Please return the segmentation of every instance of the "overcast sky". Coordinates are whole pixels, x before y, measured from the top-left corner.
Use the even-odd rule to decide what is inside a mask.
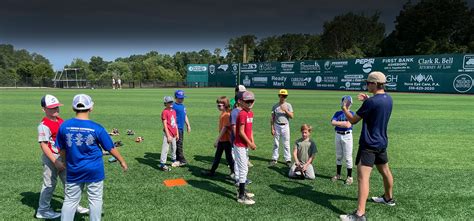
[[[387,33],[393,30],[395,19],[406,0],[292,0],[245,0],[241,1],[219,0],[102,0],[0,0],[0,43],[13,44],[17,49],[21,48],[44,55],[50,60],[56,71],[71,62],[73,58],[82,58],[88,61],[95,54],[109,60],[134,54],[142,54],[152,50],[173,55],[177,51],[188,51],[208,49],[212,52],[216,48],[223,49],[230,38],[246,34],[254,34],[260,37],[290,33],[321,33],[325,21],[329,21],[335,16],[352,11],[372,14],[376,11],[381,11],[381,20],[386,26]],[[468,0],[470,7],[474,5],[474,0]]]

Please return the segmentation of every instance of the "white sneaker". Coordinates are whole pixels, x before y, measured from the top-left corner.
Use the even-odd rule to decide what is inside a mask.
[[[396,204],[394,199],[390,199],[387,201],[384,196],[383,194],[382,196],[378,197],[373,197],[371,198],[374,202],[379,203],[385,204],[389,206],[395,206]]]
[[[174,167],[179,167],[180,166],[180,162],[178,161],[176,161],[172,163],[171,166]]]
[[[37,212],[36,214],[36,218],[41,219],[56,219],[60,217],[61,215],[61,213],[58,213],[51,210],[44,212]]]
[[[245,205],[251,205],[255,204],[255,201],[252,199],[248,197],[244,196],[245,197],[238,198],[237,201],[238,202]]]
[[[81,214],[85,214],[89,213],[89,209],[87,208],[85,208],[79,205],[76,210],[77,213]]]
[[[336,181],[341,179],[340,175],[337,175],[331,178],[332,183],[333,182],[337,182]]]
[[[345,182],[346,185],[351,185],[353,182],[353,178],[351,177],[347,177],[346,181]]]

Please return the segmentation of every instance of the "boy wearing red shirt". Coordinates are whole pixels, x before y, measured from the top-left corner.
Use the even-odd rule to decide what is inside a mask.
[[[238,101],[240,102],[242,109],[239,113],[236,124],[236,136],[234,142],[234,146],[233,150],[235,158],[235,173],[238,178],[237,182],[239,183],[238,197],[237,201],[242,204],[249,205],[255,204],[255,201],[251,198],[255,195],[246,191],[245,188],[247,178],[248,170],[248,148],[255,150],[256,146],[254,140],[252,129],[253,121],[253,113],[251,110],[255,101],[255,97],[253,93],[249,91],[243,92],[242,99]]]

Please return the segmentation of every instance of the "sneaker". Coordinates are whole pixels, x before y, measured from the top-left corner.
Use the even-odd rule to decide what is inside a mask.
[[[378,197],[372,197],[372,200],[377,203],[381,203],[385,204],[389,206],[395,206],[396,204],[394,199],[393,198],[388,200],[386,200],[384,194],[382,196]]]
[[[347,185],[351,185],[353,182],[353,178],[351,177],[347,177],[346,181],[345,179],[345,184]]]
[[[85,208],[79,205],[76,210],[77,213],[81,214],[85,214],[89,213],[89,209],[87,208]]]
[[[134,135],[135,134],[133,130],[129,129],[127,131],[127,135]]]
[[[56,219],[60,217],[61,215],[61,213],[54,212],[53,210],[51,210],[44,212],[39,212],[39,210],[36,214],[36,218],[41,219]]]
[[[255,201],[252,199],[248,197],[244,196],[242,197],[238,197],[237,202],[238,202],[245,205],[251,205],[255,204]]]
[[[293,166],[292,165],[292,162],[290,161],[286,161],[286,165],[289,167]]]
[[[113,163],[117,161],[118,160],[114,157],[110,157],[108,160],[109,163]]]
[[[337,175],[333,177],[332,176],[331,181],[335,182],[341,179],[340,175]]]
[[[231,179],[235,180],[235,175],[236,174],[232,173],[229,175]]]
[[[248,163],[248,167],[250,168],[254,166],[249,160]]]
[[[186,161],[185,161],[181,161],[179,166],[182,167],[188,164],[187,163]]]
[[[253,193],[247,191],[249,190],[245,190],[245,197],[252,198],[256,195]],[[239,194],[237,190],[237,195],[236,195],[238,198]]]
[[[160,170],[165,171],[170,171],[171,170],[168,166],[164,165],[162,166],[160,166]]]
[[[114,147],[119,147],[123,146],[123,145],[122,141],[117,141],[115,142],[114,143]]]
[[[361,216],[359,216],[357,215],[357,211],[352,212],[354,213],[344,215],[340,215],[340,220],[343,221],[366,221],[367,219],[365,215],[365,214]]]
[[[269,166],[274,166],[278,163],[277,160],[273,160],[269,162]]]
[[[179,161],[175,161],[170,165],[173,167],[179,167],[180,166],[180,162]]]

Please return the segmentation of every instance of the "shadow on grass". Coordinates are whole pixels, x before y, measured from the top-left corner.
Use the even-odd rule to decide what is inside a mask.
[[[285,167],[272,166],[267,167],[271,170],[275,171],[279,174],[287,178],[288,178],[288,174],[290,167],[289,169],[286,165]]]
[[[196,166],[188,164],[187,167],[188,167],[188,171],[190,171],[193,176],[198,177],[204,179],[221,182],[222,183],[230,185],[234,185],[234,181],[232,180],[228,174],[224,174],[216,171],[214,176],[208,176],[201,174],[205,171],[208,171],[208,169],[206,169]]]
[[[39,191],[38,193],[30,192],[23,192],[19,194],[22,196],[21,202],[25,205],[30,207],[35,210],[34,211],[33,218],[36,218],[36,214],[39,202],[40,195]],[[60,211],[61,207],[62,207],[62,203],[54,198],[54,197],[58,197],[62,199],[64,198],[61,196],[54,195],[54,196],[51,200],[50,205],[51,203],[51,208],[56,211]],[[85,216],[88,216],[88,214],[76,214],[74,220],[85,220]],[[60,218],[56,219],[53,220],[60,220]]]
[[[212,165],[214,159],[214,155],[210,156],[195,155],[194,157],[194,161],[195,160],[202,163],[208,163]],[[253,155],[249,154],[250,161],[259,161],[266,162],[267,164],[272,160],[264,158],[256,156],[251,156]],[[225,160],[224,154],[221,160],[223,159],[223,161],[221,161],[221,164],[223,164],[227,165],[227,163]]]
[[[203,190],[220,195],[227,198],[232,199],[236,199],[236,193],[233,192],[210,181],[206,180],[187,180],[188,184],[196,188]]]
[[[350,200],[355,201],[358,199],[349,197],[325,193],[313,190],[313,187],[309,185],[297,182],[291,182],[295,187],[286,187],[284,186],[272,184],[268,186],[280,194],[295,196],[305,200],[311,201],[317,204],[325,207],[331,210],[337,214],[345,214],[346,212],[341,210],[333,205],[332,206],[331,200]]]
[[[134,158],[141,164],[147,165],[157,170],[160,170],[160,166],[159,168],[160,162],[160,155],[162,154],[146,152],[143,158]]]

